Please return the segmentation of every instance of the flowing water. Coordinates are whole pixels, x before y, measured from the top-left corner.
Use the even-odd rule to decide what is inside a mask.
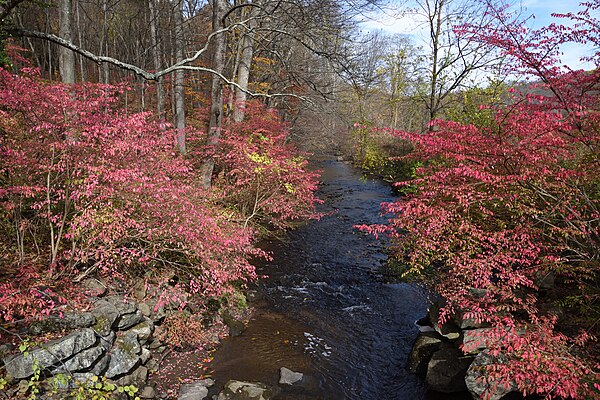
[[[418,287],[404,283],[386,284],[380,272],[386,259],[384,243],[353,228],[357,224],[384,222],[386,217],[380,217],[380,203],[395,200],[390,186],[376,180],[364,180],[349,164],[329,159],[320,163],[322,174],[319,196],[325,201],[320,210],[329,214],[290,233],[287,241],[272,244],[273,260],[259,267],[259,274],[268,275],[259,291],[265,295],[246,330],[241,336],[225,339],[210,366],[219,389],[228,379],[257,381],[276,386],[279,378],[279,368],[284,367],[304,373],[307,378],[301,388],[286,389],[277,399],[359,399],[363,400],[426,399],[451,399],[440,394],[428,393],[422,380],[406,371],[406,362],[418,330],[414,322],[425,314],[427,306],[426,296]],[[452,398],[466,398],[461,394]]]

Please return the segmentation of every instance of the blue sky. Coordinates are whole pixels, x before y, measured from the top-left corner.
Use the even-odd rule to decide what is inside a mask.
[[[579,8],[580,0],[513,0],[514,7],[522,7],[523,16],[535,15],[535,18],[529,20],[530,27],[535,28],[539,28],[548,24],[554,21],[565,23],[567,21],[563,19],[558,20],[551,16],[552,13],[559,13],[576,12]],[[365,22],[363,26],[365,30],[382,29],[389,33],[397,33],[409,35],[417,45],[421,45],[427,37],[426,31],[423,30],[421,24],[412,17],[399,17],[399,13],[392,10],[379,13],[370,20]],[[563,63],[575,69],[581,68],[588,69],[592,67],[590,64],[585,64],[579,61],[579,57],[591,54],[591,49],[585,46],[579,45],[570,45],[562,48],[563,56]],[[403,3],[410,3],[409,1]]]

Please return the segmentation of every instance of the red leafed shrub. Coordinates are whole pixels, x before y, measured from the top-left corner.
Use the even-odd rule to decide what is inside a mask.
[[[22,272],[25,265],[36,265],[46,270],[50,278],[67,277],[74,280],[96,272],[110,278],[130,278],[144,274],[163,278],[166,271],[177,276],[185,291],[205,297],[218,296],[228,291],[230,282],[255,278],[254,268],[248,261],[249,257],[265,255],[253,246],[253,232],[231,216],[221,201],[201,187],[192,164],[174,151],[172,142],[173,132],[163,131],[146,113],[129,114],[117,107],[117,98],[125,87],[87,84],[68,86],[43,82],[34,69],[24,70],[18,76],[0,68],[0,246],[3,250],[2,261],[13,274]],[[301,198],[296,209],[288,200],[278,205],[283,197],[272,198],[268,209],[286,219],[308,214],[313,199],[305,182],[313,182],[314,174],[304,182],[300,176],[291,177],[305,166],[303,161],[278,162],[289,170],[290,177],[281,172],[282,181]],[[4,321],[13,319],[18,314],[44,312],[50,307],[32,297],[19,305],[5,302],[16,289],[12,283],[0,285]],[[247,164],[226,167],[231,170],[247,168]],[[32,291],[20,290],[21,295],[35,295]]]
[[[223,155],[218,160],[219,177],[215,183],[221,190],[222,201],[232,205],[246,227],[249,223],[267,224],[279,228],[289,227],[292,222],[297,220],[316,217],[314,206],[319,200],[314,195],[318,182],[318,173],[307,169],[307,160],[292,146],[286,143],[289,131],[287,125],[281,121],[274,110],[268,109],[259,101],[249,101],[246,106],[246,118],[244,122],[230,124],[225,127],[221,143]]]
[[[488,366],[486,372],[491,381],[501,384],[514,381],[523,393],[539,393],[550,397],[595,398],[599,395],[598,354],[594,342],[598,333],[600,286],[600,166],[598,148],[600,142],[599,71],[574,71],[556,66],[553,52],[557,44],[584,35],[598,36],[598,21],[589,17],[589,11],[599,9],[600,2],[586,3],[588,10],[578,14],[580,24],[571,29],[555,26],[532,35],[509,22],[503,10],[497,10],[500,27],[462,27],[463,33],[496,46],[514,61],[512,73],[525,72],[540,82],[525,90],[513,90],[514,99],[496,110],[495,123],[482,127],[441,120],[433,122],[427,134],[390,133],[412,141],[416,148],[415,156],[423,162],[411,181],[402,184],[406,189],[406,196],[382,207],[394,215],[386,226],[362,226],[365,231],[389,234],[394,240],[396,258],[407,265],[407,272],[420,277],[447,300],[438,322],[444,323],[457,311],[466,312],[465,317],[490,322],[494,328],[485,339],[491,353],[504,361]],[[546,276],[556,277],[557,287],[553,300],[538,288]]]

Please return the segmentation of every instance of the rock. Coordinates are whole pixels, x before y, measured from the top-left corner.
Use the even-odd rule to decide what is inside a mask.
[[[442,344],[442,340],[436,332],[423,332],[418,335],[416,340],[412,347],[412,349],[409,357],[408,368],[410,372],[421,375],[426,375],[428,364],[435,352],[439,350]]]
[[[153,338],[147,345],[147,347],[151,350],[156,350],[162,346],[163,346],[163,344],[159,339],[155,338]]]
[[[450,340],[455,340],[459,338],[461,331],[459,327],[451,320],[446,321],[441,327],[439,324],[439,320],[440,308],[444,305],[443,301],[435,302],[430,306],[428,316],[434,330],[444,337]]]
[[[156,397],[156,393],[155,389],[151,386],[146,386],[141,389],[141,390],[138,395],[140,398],[145,399],[153,399]]]
[[[0,366],[4,366],[4,359],[8,357],[13,351],[14,347],[11,343],[7,344],[0,345]]]
[[[141,301],[145,298],[147,294],[147,290],[146,283],[144,280],[140,280],[135,283],[135,284],[133,288],[134,296],[137,299]]]
[[[126,330],[144,321],[146,319],[139,310],[134,313],[121,315],[116,321],[114,325],[117,329],[122,330]]]
[[[140,366],[132,372],[128,374],[123,376],[116,381],[118,385],[123,386],[133,385],[139,387],[145,384],[147,380],[148,376],[148,370],[145,366]]]
[[[208,395],[208,388],[214,385],[214,381],[211,379],[205,379],[200,381],[188,384],[181,385],[178,400],[201,400],[205,399]]]
[[[430,389],[440,392],[449,393],[459,392],[466,390],[465,379],[466,372],[472,362],[473,358],[469,356],[464,356],[460,350],[452,347],[443,347],[434,353],[428,365],[426,377],[426,381]]]
[[[34,360],[37,360],[38,364],[41,369],[46,369],[53,366],[57,366],[62,362],[70,358],[76,354],[93,346],[98,342],[95,332],[90,328],[86,328],[79,331],[74,332],[62,338],[48,342],[42,346],[30,350],[27,355],[19,354],[4,360],[6,372],[16,379],[23,379],[27,378],[33,374],[33,368]]]
[[[256,383],[239,381],[229,380],[225,386],[224,390],[218,395],[217,400],[269,400],[279,393],[279,389],[270,387],[261,383]]]
[[[146,317],[150,317],[152,312],[151,307],[146,303],[140,303],[138,306],[138,310]]]
[[[93,327],[96,332],[101,335],[104,336],[108,335],[116,323],[125,326],[129,323],[133,322],[132,326],[142,321],[141,314],[139,318],[136,313],[137,307],[134,301],[128,301],[121,297],[115,296],[111,296],[98,300],[94,303],[95,307],[91,312],[96,318],[96,322]],[[123,317],[129,314],[133,314],[136,316],[128,317],[125,323],[122,323]]]
[[[302,373],[296,372],[284,367],[283,367],[281,368],[280,369],[280,377],[279,384],[290,385],[292,385],[298,382],[302,381],[302,380],[304,376]]]
[[[140,343],[144,344],[148,342],[152,335],[154,331],[154,325],[152,321],[148,318],[143,318],[145,319],[133,327],[128,331],[136,334]]]
[[[99,376],[103,376],[108,367],[110,359],[110,355],[108,354],[112,346],[115,341],[116,336],[115,332],[111,331],[110,334],[105,337],[100,337],[98,346],[105,350],[104,354],[92,367],[91,371],[94,375]]]
[[[155,323],[156,323],[160,321],[166,317],[166,311],[164,306],[158,306],[156,300],[152,299],[153,300],[149,300],[145,303],[147,307],[148,305],[149,310],[149,314],[144,316],[151,318],[150,319]]]
[[[155,372],[159,370],[159,363],[156,359],[151,357],[145,364],[145,365],[149,370],[151,372]]]
[[[110,362],[104,376],[111,379],[129,373],[139,366],[141,362],[140,358],[141,348],[136,335],[128,332],[126,334],[117,338],[110,353]]]
[[[53,375],[54,374],[72,372],[77,372],[86,370],[92,367],[106,352],[105,348],[99,347],[93,347],[82,351],[75,355],[71,358],[65,361],[60,363],[58,367],[52,370]]]
[[[101,297],[105,295],[107,291],[107,286],[102,282],[97,279],[91,278],[83,281],[83,285],[87,290],[88,295],[97,297]]]
[[[142,350],[140,356],[140,360],[142,364],[144,364],[149,360],[151,356],[151,352],[150,350],[146,348],[142,348]]]
[[[229,328],[229,334],[232,338],[233,337],[239,336],[245,331],[246,327],[244,323],[238,320],[232,320],[227,324]]]
[[[505,362],[502,357],[494,358],[488,351],[484,350],[477,355],[466,373],[465,382],[467,388],[473,397],[477,399],[483,398],[484,393],[489,400],[499,400],[509,393],[518,391],[518,389],[515,383],[511,381],[507,383],[493,382],[486,378],[485,373],[485,366],[499,362]]]
[[[458,312],[452,318],[454,322],[461,330],[486,328],[492,326],[486,322],[479,322],[472,318],[464,318],[464,312]]]
[[[487,335],[493,328],[483,328],[477,329],[467,330],[463,331],[463,339],[462,339],[464,350],[469,354],[476,354],[488,347],[488,340]]]
[[[50,333],[59,332],[65,330],[73,330],[83,328],[89,328],[95,324],[96,320],[93,314],[88,312],[84,312],[80,313],[64,313],[62,317],[58,316],[50,316],[38,321],[35,321],[31,323],[28,329],[31,335],[40,335],[44,333]]]

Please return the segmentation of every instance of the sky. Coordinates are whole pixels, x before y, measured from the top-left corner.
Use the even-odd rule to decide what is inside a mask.
[[[381,29],[390,34],[397,33],[407,35],[411,38],[416,45],[424,45],[427,38],[427,33],[422,24],[412,16],[401,17],[399,12],[392,9],[384,11],[381,11],[373,15],[362,24],[364,30],[374,30]],[[528,20],[529,27],[536,29],[547,25],[552,22],[567,21],[557,19],[551,16],[552,13],[559,13],[576,12],[579,8],[579,3],[584,0],[512,0],[516,7],[522,7],[522,16],[528,16],[532,15],[535,17]],[[561,48],[563,55],[562,59],[563,63],[574,69],[582,68],[587,69],[593,68],[591,64],[581,62],[579,58],[592,53],[590,48],[582,45],[574,44]]]

